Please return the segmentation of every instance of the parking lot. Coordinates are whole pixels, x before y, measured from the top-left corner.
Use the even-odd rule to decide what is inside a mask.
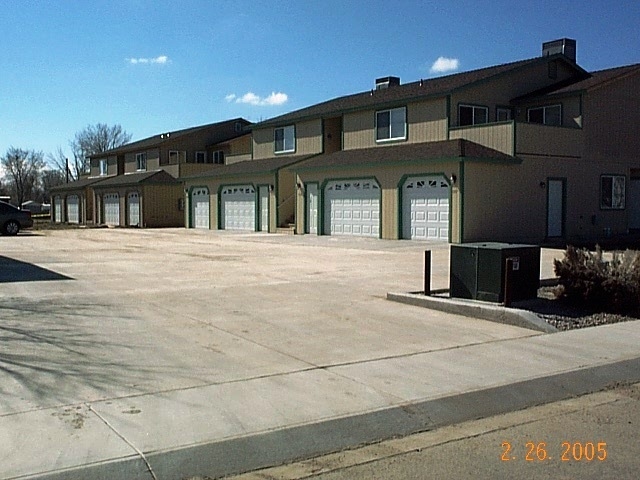
[[[433,250],[433,288],[448,287],[448,245],[397,241],[186,230],[78,229],[20,233],[17,237],[0,237],[0,440],[9,447],[0,454],[0,478],[63,470],[87,464],[106,464],[112,460],[179,450],[194,445],[377,410],[446,394],[450,389],[475,390],[485,383],[500,385],[520,372],[468,376],[465,372],[498,365],[486,355],[495,348],[500,358],[520,357],[526,341],[546,337],[538,332],[386,301],[386,293],[421,290],[424,248]],[[421,381],[399,378],[393,369],[407,370],[403,362],[429,362],[429,368],[420,367]],[[553,251],[544,250],[542,276],[551,276]],[[548,369],[567,369],[567,360],[560,354],[561,368],[550,362]],[[537,343],[531,351],[549,358]],[[224,471],[240,471],[242,467],[234,464]],[[118,478],[139,478],[130,471]]]

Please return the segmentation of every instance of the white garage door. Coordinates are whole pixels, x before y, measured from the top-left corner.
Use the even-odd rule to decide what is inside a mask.
[[[314,183],[306,185],[306,214],[307,216],[306,233],[313,234],[318,234],[318,185]]]
[[[196,228],[210,229],[210,197],[208,188],[204,187],[198,187],[193,190],[191,195],[192,221],[192,226]]]
[[[221,194],[221,212],[222,216],[221,223],[223,229],[228,230],[246,230],[255,231],[256,213],[256,192],[253,186],[249,185],[223,187]]]
[[[62,211],[63,213],[62,203],[62,199],[59,195],[54,198],[54,218],[55,222],[59,223],[63,222],[63,218]]]
[[[367,179],[353,179],[353,180],[329,182],[325,188],[325,232],[334,235],[342,235],[380,237],[380,188],[375,180]]]
[[[79,207],[79,199],[77,195],[68,195],[67,198],[67,222],[72,223],[78,224],[80,222]]]
[[[269,228],[269,186],[260,186],[259,189],[260,215],[260,223],[259,230],[261,231],[268,232]]]
[[[444,176],[409,177],[404,183],[402,192],[403,238],[409,239],[449,241],[449,209],[450,187]]]
[[[111,194],[106,194],[103,196],[104,210],[104,220],[107,225],[120,225],[120,209],[119,196],[116,192]]]
[[[140,200],[138,192],[132,192],[128,194],[127,202],[128,210],[128,225],[134,227],[139,227],[141,222],[140,221]]]

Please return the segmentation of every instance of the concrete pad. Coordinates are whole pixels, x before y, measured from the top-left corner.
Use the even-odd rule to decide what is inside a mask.
[[[417,291],[422,284],[423,249],[433,249],[433,288],[448,287],[448,245],[366,239],[248,234],[177,229],[155,230],[112,229],[60,231],[2,239],[3,255],[55,273],[46,280],[32,279],[0,283],[0,438],[11,450],[2,454],[13,463],[0,462],[1,478],[150,478],[152,470],[158,478],[224,475],[457,421],[468,415],[480,415],[551,399],[638,375],[639,322],[544,336],[526,329],[385,301],[386,291]],[[45,432],[31,437],[23,444],[21,432]],[[543,252],[543,258],[551,259],[557,252]]]

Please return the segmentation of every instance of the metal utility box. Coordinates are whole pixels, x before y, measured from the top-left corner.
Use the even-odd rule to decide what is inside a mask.
[[[452,245],[450,253],[450,297],[463,298],[502,303],[504,302],[505,283],[508,278],[511,295],[511,300],[516,301],[536,298],[539,285],[540,267],[540,247],[531,245],[489,242]],[[512,258],[513,266],[507,277],[506,273],[506,262],[508,258]]]

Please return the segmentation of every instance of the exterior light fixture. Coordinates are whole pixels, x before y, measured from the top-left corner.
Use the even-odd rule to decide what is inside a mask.
[[[457,180],[457,176],[453,173],[452,172],[449,178],[451,184],[455,184]]]

